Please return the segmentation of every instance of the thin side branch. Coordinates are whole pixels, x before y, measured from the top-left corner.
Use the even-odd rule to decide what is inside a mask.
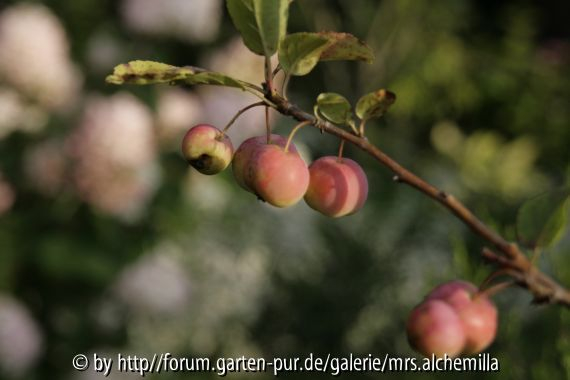
[[[532,293],[536,303],[543,303],[558,304],[570,308],[570,291],[559,284],[535,267],[515,243],[510,242],[490,228],[479,219],[465,206],[461,202],[451,195],[430,184],[405,168],[370,142],[364,137],[360,137],[323,120],[318,119],[291,103],[286,99],[272,91],[265,91],[265,98],[276,105],[276,110],[284,115],[292,117],[300,122],[306,122],[313,125],[321,130],[351,143],[369,154],[393,172],[395,181],[407,184],[428,196],[444,206],[466,225],[475,233],[492,244],[497,251],[501,252],[501,256],[487,249],[483,250],[483,257],[503,269],[508,269],[514,279],[519,286],[526,288]]]

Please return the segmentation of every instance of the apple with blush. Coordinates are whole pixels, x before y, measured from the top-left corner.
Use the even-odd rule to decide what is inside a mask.
[[[333,156],[326,156],[318,159],[311,164],[309,168],[310,176],[310,184],[304,198],[306,203],[312,208],[326,216],[337,217],[353,214],[362,208],[367,198],[368,192],[368,181],[365,173],[358,163],[348,158],[341,158]]]
[[[445,302],[440,300],[434,299],[422,303],[415,308],[411,313],[407,322],[406,330],[409,342],[413,349],[427,357],[434,355],[440,359],[446,354],[450,357],[454,357],[460,355],[464,349],[466,338],[462,322],[453,308]]]
[[[254,192],[253,191],[249,184],[251,175],[250,164],[251,158],[258,147],[267,144],[267,135],[257,136],[246,139],[238,148],[235,153],[232,163],[232,171],[237,182],[241,187],[250,192]],[[276,134],[272,134],[270,140],[270,144],[275,144],[282,147],[285,147],[287,140],[285,137]],[[297,152],[295,145],[290,143],[289,150],[293,152]]]
[[[306,192],[309,185],[309,181],[310,177],[308,168],[305,162],[299,154],[290,145],[287,151],[279,144],[261,144],[252,150],[244,172],[244,182],[260,199],[274,206],[282,208],[292,206],[302,199]]]
[[[479,293],[477,287],[473,284],[468,282],[456,280],[445,283],[437,287],[427,296],[426,300],[440,300],[449,304],[456,312],[462,321],[466,335],[466,344],[463,353],[468,354],[477,354],[487,348],[492,342],[496,335],[498,323],[498,315],[496,307],[486,295]]]
[[[182,142],[182,153],[184,157],[190,165],[203,174],[210,175],[216,174],[222,171],[232,162],[233,146],[227,135],[214,126],[206,124],[200,124],[191,128],[185,135]]]

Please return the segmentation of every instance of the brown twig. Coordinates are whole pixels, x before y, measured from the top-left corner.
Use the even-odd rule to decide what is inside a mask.
[[[543,303],[558,304],[570,308],[570,291],[563,287],[534,266],[516,244],[510,242],[491,229],[479,219],[466,207],[461,202],[451,195],[430,184],[405,168],[366,139],[346,131],[328,122],[318,119],[291,103],[286,99],[272,91],[265,91],[266,99],[276,105],[276,110],[285,115],[290,116],[300,122],[308,122],[321,130],[351,143],[369,154],[393,172],[395,181],[407,184],[440,203],[450,211],[475,233],[492,244],[501,255],[497,254],[489,249],[485,248],[482,253],[483,257],[501,269],[509,269],[509,272],[518,285],[529,290],[533,296],[535,303]]]

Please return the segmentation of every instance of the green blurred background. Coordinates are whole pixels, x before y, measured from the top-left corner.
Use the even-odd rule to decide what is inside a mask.
[[[99,0],[3,1],[0,5],[0,379],[93,379],[101,375],[73,371],[71,360],[76,353],[108,355],[170,352],[176,356],[239,357],[306,356],[309,352],[338,355],[414,355],[405,340],[405,317],[434,285],[456,277],[480,283],[491,270],[478,255],[484,243],[435,203],[405,186],[392,184],[390,172],[350,146],[346,154],[363,164],[370,181],[370,199],[360,213],[335,221],[319,215],[302,203],[285,210],[273,209],[237,187],[230,170],[210,178],[189,170],[178,151],[181,135],[194,123],[205,122],[223,126],[239,108],[253,101],[248,95],[224,88],[114,87],[103,81],[114,65],[134,59],[153,59],[177,65],[200,65],[260,84],[263,60],[244,49],[220,0]],[[416,1],[408,0],[298,0],[292,4],[289,31],[333,30],[350,32],[367,41],[377,54],[376,63],[325,63],[305,78],[292,80],[288,97],[310,110],[318,93],[335,90],[354,102],[364,93],[383,87],[395,91],[399,100],[384,119],[368,126],[369,138],[410,169],[465,201],[480,217],[509,238],[515,239],[514,221],[518,207],[528,198],[570,182],[570,3],[558,0],[509,2],[464,0]],[[529,306],[530,296],[520,289],[510,289],[495,297],[500,311],[500,333],[488,352],[501,361],[500,374],[347,374],[343,377],[570,379],[570,313],[562,308]],[[541,257],[541,267],[570,286],[570,233]],[[308,160],[336,152],[338,142],[313,130],[302,130],[295,141]],[[264,129],[263,112],[254,110],[245,115],[230,131],[235,145]],[[148,378],[217,378],[215,374],[160,374]],[[277,133],[287,134],[294,122],[272,115]],[[111,379],[137,378],[114,372]],[[291,378],[309,378],[312,374],[287,374]]]

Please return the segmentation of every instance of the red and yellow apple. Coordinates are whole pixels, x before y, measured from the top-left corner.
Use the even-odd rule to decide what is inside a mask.
[[[200,124],[191,128],[185,135],[182,142],[182,153],[189,164],[203,174],[211,175],[216,174],[224,170],[231,163],[233,152],[233,146],[229,138],[217,128],[211,125],[205,124]]]

